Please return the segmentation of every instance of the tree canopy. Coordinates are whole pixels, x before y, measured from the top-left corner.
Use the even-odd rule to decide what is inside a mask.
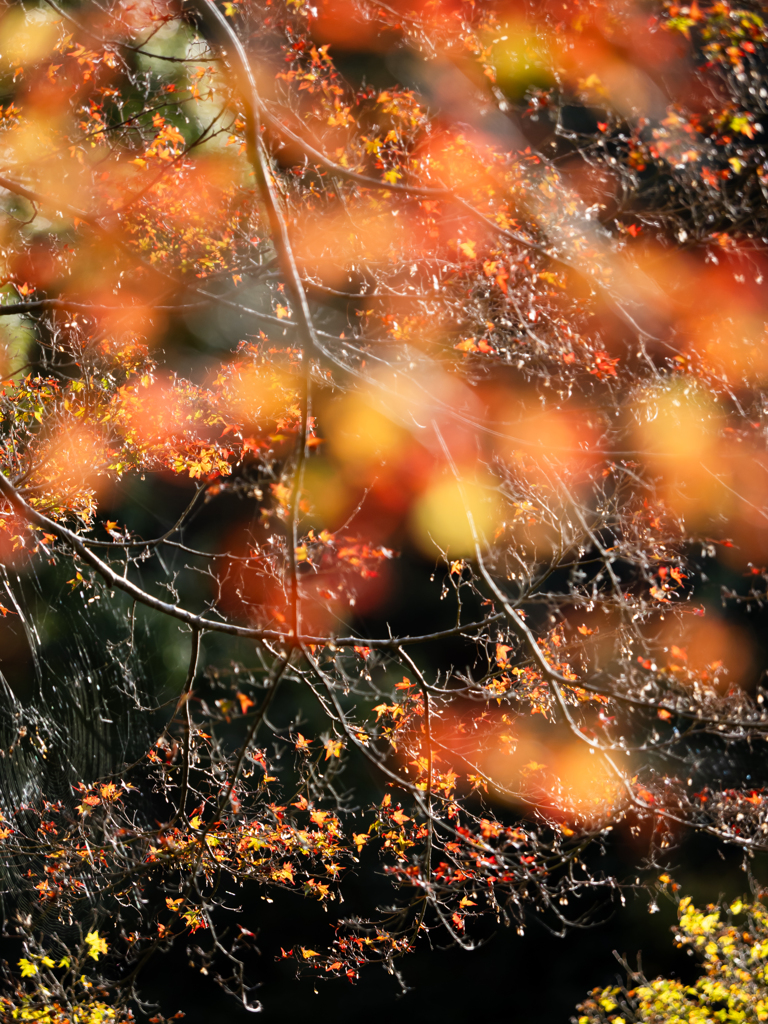
[[[497,925],[584,928],[640,885],[603,856],[619,835],[636,844],[637,862],[661,871],[683,836],[699,832],[752,858],[768,849],[768,733],[759,627],[768,592],[768,201],[768,16],[763,3],[475,0],[27,0],[7,6],[0,21],[0,563],[0,872],[8,942],[3,1011],[11,1020],[82,1024],[184,1013],[184,1005],[150,1007],[141,988],[148,963],[183,945],[189,967],[257,1009],[259,923],[241,902],[290,894],[327,911],[327,938],[310,946],[298,918],[292,947],[269,950],[317,981],[356,982],[373,963],[394,973],[419,942],[473,947]],[[616,1005],[643,1017],[658,992],[642,985],[585,1003],[583,1021],[616,1020]],[[764,913],[754,904],[750,927],[763,943]],[[732,933],[712,916],[718,943]]]

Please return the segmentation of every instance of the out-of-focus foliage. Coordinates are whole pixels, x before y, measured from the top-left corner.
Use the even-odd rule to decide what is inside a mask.
[[[641,883],[612,871],[602,854],[618,837],[653,871],[687,830],[756,854],[768,846],[768,728],[754,620],[768,602],[768,286],[766,282],[768,76],[764,6],[700,3],[310,0],[48,0],[5,6],[0,21],[0,622],[0,864],[7,934],[22,954],[7,965],[6,1005],[18,1020],[121,1021],[148,1011],[142,989],[147,964],[180,945],[192,969],[255,1009],[257,927],[239,900],[303,899],[328,914],[323,941],[297,933],[280,955],[307,976],[353,982],[373,962],[397,975],[399,959],[429,939],[470,948],[499,922],[523,932],[538,914],[557,932],[587,924]]]

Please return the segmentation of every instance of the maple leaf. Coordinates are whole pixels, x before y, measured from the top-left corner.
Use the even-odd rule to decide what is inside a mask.
[[[250,707],[255,706],[255,702],[246,695],[238,691],[236,696],[240,704],[242,714],[245,715]]]
[[[455,349],[465,352],[474,352],[478,351],[478,345],[476,339],[472,338],[467,338],[454,345]]]
[[[340,757],[343,746],[343,741],[331,738],[324,743],[325,755],[325,759],[336,758]]]
[[[355,845],[359,854],[363,847],[370,839],[370,836],[364,833],[358,834],[353,834],[352,838]]]
[[[730,124],[731,129],[747,136],[748,138],[753,139],[755,134],[754,127],[747,114],[738,114],[731,119]]]
[[[513,651],[513,646],[497,643],[496,648],[496,662],[499,667],[504,667],[509,664],[509,660],[508,656],[510,651]]]
[[[193,908],[188,911],[183,913],[182,916],[193,935],[197,930],[208,929],[208,923],[201,909],[197,908]]]
[[[285,861],[280,868],[274,868],[269,876],[275,881],[283,881],[294,885],[294,872],[293,865],[289,862]]]
[[[100,955],[107,953],[108,949],[106,940],[100,936],[97,930],[93,930],[86,934],[84,941],[88,950],[87,955],[94,960],[98,960]]]
[[[600,379],[603,379],[608,376],[617,376],[616,367],[621,359],[617,358],[612,358],[604,351],[600,350],[595,353],[594,360],[594,368],[589,371]]]

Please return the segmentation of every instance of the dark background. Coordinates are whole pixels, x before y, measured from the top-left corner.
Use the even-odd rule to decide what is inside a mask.
[[[566,1024],[589,988],[611,984],[624,973],[612,954],[615,949],[634,965],[639,952],[647,976],[672,975],[692,982],[698,972],[698,963],[673,946],[671,927],[677,920],[674,901],[659,896],[657,913],[649,913],[649,895],[643,892],[613,913],[601,924],[557,938],[532,919],[522,938],[511,929],[500,928],[488,942],[473,952],[429,947],[426,942],[400,965],[407,992],[380,967],[368,967],[354,986],[345,980],[296,979],[292,961],[276,960],[281,944],[297,943],[297,936],[327,941],[327,921],[300,897],[276,899],[273,905],[258,901],[245,905],[242,924],[261,933],[261,955],[253,966],[262,986],[255,994],[265,1007],[259,1019],[269,1022],[312,1018],[342,1022],[405,1020],[461,1021],[481,1018],[487,1024]],[[177,968],[181,978],[183,966],[177,953],[163,960],[158,958],[146,978],[146,989],[159,999],[166,1014],[174,1012],[174,997],[185,1011],[187,1024],[221,1024],[254,1019],[231,998],[217,992],[206,978],[197,983],[191,969],[184,972],[184,987],[175,993],[170,979]],[[701,906],[721,895],[731,899],[748,889],[738,854],[721,859],[713,843],[687,840],[675,859],[686,864],[672,874]]]

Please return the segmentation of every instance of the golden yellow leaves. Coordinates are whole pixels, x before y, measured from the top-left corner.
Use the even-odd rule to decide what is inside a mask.
[[[50,970],[57,968],[67,970],[71,967],[71,958],[66,955],[60,958],[57,963],[49,954],[34,954],[29,957],[23,957],[18,962],[21,978],[31,978],[37,976],[41,965]],[[97,930],[93,930],[85,934],[83,952],[87,957],[97,961],[101,955],[108,954],[108,944],[99,934]],[[86,987],[90,987],[90,983],[85,983],[85,977],[83,981]],[[33,1018],[21,1017],[22,1021]]]
[[[579,1024],[619,1024],[627,1017],[615,1015],[620,1000],[625,1000],[633,1019],[655,1021],[659,1024],[686,1023],[714,1020],[736,1023],[745,1020],[768,1021],[768,999],[765,988],[768,951],[768,922],[765,908],[758,903],[748,903],[740,899],[721,906],[709,905],[705,912],[696,908],[689,897],[683,897],[678,905],[679,925],[674,929],[676,946],[697,950],[703,957],[704,973],[692,984],[684,984],[677,980],[659,977],[650,982],[637,976],[635,988],[628,993],[617,988],[596,989],[580,1008]],[[678,888],[668,875],[662,874],[659,882]],[[748,921],[738,923],[732,919],[747,914]]]
[[[106,940],[100,936],[97,930],[93,930],[86,934],[84,942],[87,948],[87,955],[94,960],[98,960],[99,956],[108,952],[108,946]]]
[[[28,977],[32,977],[38,973],[38,969],[37,965],[26,958],[23,958],[18,961],[18,965],[21,970],[21,975],[23,978]]]

